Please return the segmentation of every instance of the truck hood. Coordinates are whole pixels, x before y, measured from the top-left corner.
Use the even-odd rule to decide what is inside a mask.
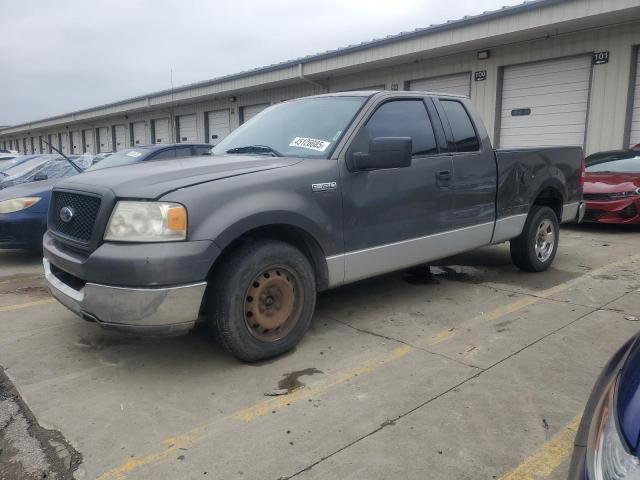
[[[586,173],[584,188],[584,193],[613,193],[633,191],[640,187],[640,174],[634,173]]]
[[[188,157],[172,160],[151,161],[86,172],[59,183],[55,187],[79,190],[94,187],[109,188],[117,197],[132,198],[158,198],[174,190],[235,176],[290,166],[302,160],[298,158],[261,156],[253,155],[226,155],[224,156],[210,156]]]

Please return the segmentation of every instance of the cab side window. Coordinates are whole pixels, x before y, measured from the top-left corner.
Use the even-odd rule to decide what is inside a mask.
[[[379,107],[359,132],[353,142],[351,151],[368,153],[370,140],[379,137],[411,137],[413,145],[412,155],[417,156],[438,154],[438,149],[432,125],[423,101],[418,99],[398,100],[386,102]]]
[[[170,149],[163,150],[150,156],[147,160],[157,160],[162,159],[175,158],[175,149],[173,148],[168,148]]]
[[[191,146],[187,146],[189,147],[176,147],[175,152],[176,150],[175,156],[178,158],[192,156],[192,151]]]
[[[456,151],[461,152],[472,152],[480,150],[480,144],[472,122],[465,108],[460,102],[452,100],[441,100],[440,102],[448,119],[452,131]]]

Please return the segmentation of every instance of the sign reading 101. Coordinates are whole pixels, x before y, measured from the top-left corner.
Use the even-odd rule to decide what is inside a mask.
[[[609,51],[603,51],[599,52],[594,52],[593,57],[593,63],[594,65],[607,64],[609,61]]]

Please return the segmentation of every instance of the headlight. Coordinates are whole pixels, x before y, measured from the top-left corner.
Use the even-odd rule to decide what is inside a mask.
[[[34,205],[40,201],[41,197],[26,197],[22,198],[18,198],[0,201],[0,213],[11,213],[23,210],[28,208]]]
[[[591,478],[598,480],[634,480],[640,478],[640,462],[638,458],[627,451],[624,441],[618,430],[618,424],[615,406],[615,382],[603,403],[600,419],[590,438],[590,447],[592,451],[590,455]]]
[[[125,242],[155,242],[178,241],[186,240],[187,224],[187,213],[185,207],[176,203],[144,201],[118,201],[111,215],[104,238],[105,240]]]

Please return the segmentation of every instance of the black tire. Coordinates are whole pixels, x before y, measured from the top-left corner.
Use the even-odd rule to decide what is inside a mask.
[[[559,223],[555,212],[551,208],[544,206],[534,205],[531,210],[525,223],[522,234],[516,238],[510,241],[510,251],[513,263],[522,271],[533,272],[539,272],[547,270],[552,263],[556,255],[559,242]],[[545,232],[551,231],[553,235],[553,245],[549,248],[543,248],[536,251],[536,246],[539,233],[539,228],[543,228]]]
[[[209,288],[208,301],[208,320],[214,336],[223,347],[240,360],[254,362],[277,356],[290,350],[297,345],[309,327],[315,309],[316,291],[314,271],[308,259],[296,248],[286,243],[273,240],[260,240],[242,246],[233,252],[219,265]],[[266,323],[277,321],[280,317],[285,319],[279,327],[267,328]]]

